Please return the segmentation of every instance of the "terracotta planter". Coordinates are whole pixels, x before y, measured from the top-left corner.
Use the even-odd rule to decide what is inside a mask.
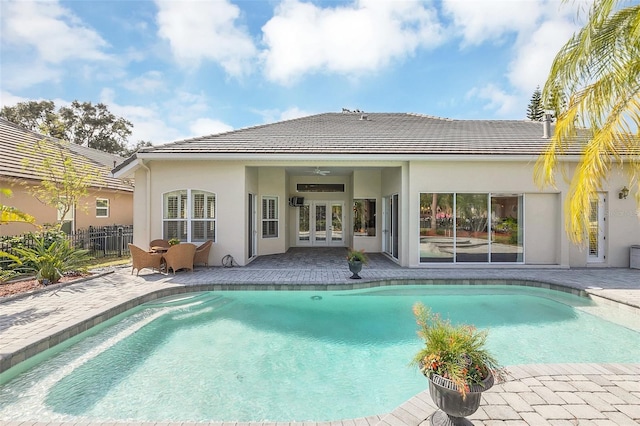
[[[364,262],[358,261],[349,261],[348,264],[349,264],[349,268],[353,275],[349,278],[352,279],[360,279],[362,278],[358,275],[362,268],[362,263]]]
[[[436,426],[474,426],[466,417],[474,413],[479,407],[481,399],[481,393],[492,387],[494,383],[494,377],[490,372],[489,375],[482,383],[482,385],[471,385],[464,399],[458,390],[458,388],[454,383],[447,379],[435,374],[429,377],[429,389],[431,397],[440,410],[433,414],[431,418],[431,425]]]

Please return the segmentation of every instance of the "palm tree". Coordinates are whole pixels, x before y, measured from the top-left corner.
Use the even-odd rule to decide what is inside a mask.
[[[575,138],[580,130],[588,129],[589,136],[570,184],[565,221],[569,238],[576,243],[582,243],[585,239],[589,216],[590,200],[597,191],[602,189],[604,181],[613,167],[627,161],[630,166],[627,170],[631,183],[640,171],[640,58],[640,3],[620,8],[621,0],[600,0],[592,3],[585,26],[568,41],[556,56],[543,91],[544,104],[559,112],[555,133],[545,153],[540,156],[535,167],[536,182],[542,186],[555,184],[555,172],[558,166],[558,158]],[[640,184],[637,180],[636,201],[640,206]]]

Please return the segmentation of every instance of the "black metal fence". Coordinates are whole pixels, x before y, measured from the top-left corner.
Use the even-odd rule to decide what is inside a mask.
[[[91,226],[87,229],[78,230],[74,233],[66,236],[75,248],[88,250],[90,255],[95,258],[129,256],[128,243],[132,243],[133,239],[133,225],[109,225],[111,226],[93,227]],[[12,253],[12,246],[18,244],[23,247],[34,247],[35,241],[39,236],[32,233],[15,236],[9,236],[1,237],[0,244],[0,251]]]

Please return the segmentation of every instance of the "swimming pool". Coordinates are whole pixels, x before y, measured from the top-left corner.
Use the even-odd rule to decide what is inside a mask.
[[[426,379],[408,365],[420,345],[410,307],[418,300],[455,322],[467,322],[489,330],[489,346],[504,365],[569,362],[636,362],[640,357],[640,333],[603,320],[589,313],[595,308],[588,299],[541,288],[510,286],[400,286],[338,292],[217,292],[185,295],[141,306],[93,331],[70,347],[12,379],[5,374],[0,394],[0,420],[81,421],[253,421],[334,420],[386,413],[426,388]]]

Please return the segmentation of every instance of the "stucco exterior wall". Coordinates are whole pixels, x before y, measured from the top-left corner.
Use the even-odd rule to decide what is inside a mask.
[[[604,209],[605,218],[604,223],[606,237],[604,251],[604,259],[600,261],[588,260],[588,247],[569,244],[568,248],[570,265],[576,267],[629,267],[629,246],[640,244],[640,209],[636,203],[636,186],[628,183],[628,169],[614,168],[610,174],[605,187],[601,193],[605,196]],[[623,186],[627,187],[630,191],[626,199],[619,198],[619,193]],[[564,216],[562,220],[564,225]]]
[[[524,194],[524,203],[525,207],[524,226],[525,263],[557,265],[569,260],[559,256],[559,240],[565,238],[559,230],[561,198],[556,195],[557,190],[550,188],[547,194],[539,194],[540,189],[533,182],[533,162],[475,162],[452,161],[428,162],[415,161],[410,163],[409,182],[410,213],[408,221],[409,225],[408,236],[411,255],[409,261],[410,266],[423,266],[434,267],[433,264],[421,265],[419,259],[419,223],[420,193],[444,192],[449,193],[473,193]],[[461,266],[459,263],[439,266]]]
[[[211,249],[209,260],[211,265],[220,265],[223,256],[230,254],[238,264],[244,265],[246,254],[246,235],[244,231],[247,222],[246,215],[245,164],[233,162],[221,162],[199,161],[186,162],[176,161],[155,162],[151,161],[147,165],[150,171],[150,209],[148,231],[135,229],[140,224],[143,228],[146,221],[144,212],[135,212],[134,244],[146,249],[152,239],[162,238],[163,194],[167,192],[185,189],[194,189],[208,191],[216,194],[217,213],[216,240]],[[145,179],[143,172],[138,172],[135,179]],[[136,209],[140,208],[139,202],[145,200],[136,198]]]
[[[376,210],[375,214],[376,220],[376,236],[366,236],[354,235],[352,239],[352,247],[358,250],[365,250],[365,252],[380,252],[382,249],[381,241],[382,242],[381,232],[382,226],[382,170],[378,169],[373,169],[358,170],[356,169],[353,174],[353,199],[376,199]],[[347,209],[349,228],[351,231],[353,228],[353,215],[351,211],[352,203]]]
[[[87,196],[81,199],[75,209],[75,229],[85,229],[90,226],[125,225],[133,225],[133,193],[117,191],[90,189]],[[1,180],[0,187],[12,190],[12,198],[0,194],[0,203],[16,208],[35,217],[37,225],[52,224],[57,223],[57,210],[53,207],[39,201],[29,193],[29,187],[35,185],[24,181],[20,185],[14,181]],[[37,226],[19,223],[9,223],[0,226],[0,235],[8,236],[17,235],[28,232],[33,232],[37,230]],[[96,202],[98,198],[109,200],[109,212],[108,217],[96,217]]]
[[[558,177],[558,188],[538,188],[533,179],[533,161],[496,161],[487,157],[479,161],[413,161],[405,163],[353,164],[353,172],[326,176],[292,173],[286,169],[290,164],[233,161],[149,162],[150,182],[149,201],[146,196],[147,176],[143,167],[136,172],[136,193],[134,199],[135,243],[147,248],[149,240],[162,237],[162,201],[164,192],[182,189],[200,189],[217,194],[217,240],[211,251],[210,264],[219,264],[224,255],[231,254],[239,265],[247,263],[248,225],[248,193],[257,194],[257,227],[258,255],[282,253],[292,246],[300,246],[296,240],[298,208],[290,207],[287,200],[292,196],[303,196],[306,202],[323,201],[338,201],[344,204],[344,245],[372,252],[382,251],[385,227],[383,212],[384,198],[398,193],[399,242],[398,249],[399,261],[403,266],[420,267],[465,267],[461,264],[420,264],[419,253],[420,237],[419,194],[433,192],[484,193],[523,195],[524,265],[541,266],[605,266],[628,267],[628,246],[640,243],[640,221],[634,198],[633,186],[627,199],[618,199],[617,193],[627,182],[622,173],[613,173],[604,192],[606,196],[606,259],[600,264],[588,263],[586,250],[569,242],[564,229],[564,205],[568,184]],[[353,236],[353,198],[376,198],[376,237]],[[278,196],[279,230],[277,238],[262,238],[262,196]],[[345,193],[297,193],[297,183],[344,183]],[[569,175],[573,166],[564,165]]]
[[[562,248],[567,246],[563,242],[566,238],[562,231],[561,202],[561,193],[526,193],[524,197],[524,243],[525,263],[533,265],[568,265],[568,258]]]
[[[288,198],[286,190],[286,174],[284,168],[277,168],[265,167],[258,169],[259,190],[258,209],[258,247],[260,255],[265,255],[279,253],[283,253],[286,249],[287,240],[286,225],[288,219],[293,209],[288,206]],[[262,197],[277,197],[278,201],[278,238],[264,238],[262,235]]]

